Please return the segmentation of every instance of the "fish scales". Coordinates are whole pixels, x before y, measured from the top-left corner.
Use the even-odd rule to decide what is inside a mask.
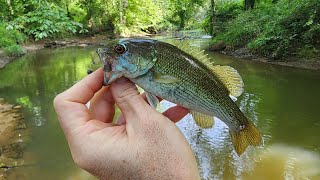
[[[234,102],[228,97],[228,93],[227,89],[222,86],[222,83],[215,79],[214,75],[208,73],[209,70],[204,66],[196,59],[184,52],[180,51],[170,48],[171,51],[168,51],[164,53],[167,56],[160,56],[154,67],[157,70],[167,75],[171,75],[178,78],[179,80],[176,85],[172,85],[172,87],[180,87],[187,90],[190,89],[188,94],[185,92],[178,91],[176,95],[181,94],[186,94],[191,99],[198,99],[198,105],[204,107],[208,107],[201,111],[203,112],[210,111],[212,116],[214,114],[221,119],[226,118],[225,115],[230,116],[237,115],[231,111],[223,113],[219,112],[212,113],[213,110],[217,108],[217,102],[228,108],[225,109],[239,109],[231,107],[234,106]],[[161,46],[169,46],[166,44],[159,44],[157,49],[169,49]],[[192,63],[185,63],[188,62],[184,59],[188,59]],[[180,55],[176,56],[177,52]],[[212,96],[216,96],[213,99]]]
[[[108,65],[110,64],[112,70],[110,77],[106,83],[107,85],[111,83],[116,79],[122,76],[126,77],[149,93],[156,96],[149,96],[149,98],[153,98],[157,96],[180,105],[193,111],[207,116],[198,116],[193,118],[199,118],[200,121],[204,121],[203,117],[215,116],[222,120],[230,129],[231,139],[238,154],[242,154],[249,145],[256,146],[262,142],[262,137],[252,122],[250,122],[240,110],[236,104],[229,96],[233,92],[239,96],[243,90],[243,83],[237,71],[230,67],[226,66],[215,66],[210,68],[195,57],[180,49],[170,44],[154,40],[144,39],[129,39],[120,42],[113,47],[106,48],[111,50],[107,56],[109,58]]]

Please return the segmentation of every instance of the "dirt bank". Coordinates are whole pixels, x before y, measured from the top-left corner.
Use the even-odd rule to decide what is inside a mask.
[[[213,45],[208,49],[212,51],[217,51],[222,53],[228,55],[235,57],[240,58],[244,60],[257,61],[265,63],[273,64],[291,67],[301,68],[315,70],[320,70],[320,57],[312,58],[305,58],[291,57],[275,59],[276,58],[271,58],[260,56],[256,54],[251,53],[249,49],[245,48],[231,49],[222,44],[217,44],[219,45]]]
[[[211,46],[208,50],[216,51],[220,52],[224,54],[247,60],[257,61],[266,63],[292,67],[308,69],[316,70],[320,70],[320,57],[312,58],[303,58],[291,57],[283,59],[277,59],[260,56],[256,54],[251,53],[249,49],[245,48],[232,49],[227,47],[224,43],[219,43],[221,44],[216,44]],[[91,37],[73,38],[64,40],[46,41],[41,41],[34,44],[28,44],[23,46],[24,53],[32,52],[40,49],[47,48],[53,48],[68,47],[73,46],[84,47],[92,45],[101,45],[107,40],[116,38],[120,38],[119,36],[109,35],[98,35]],[[0,48],[0,69],[5,67],[5,65],[12,61],[15,57],[10,57],[6,56],[4,52]],[[149,37],[149,35],[142,34],[133,37]]]
[[[6,103],[4,99],[0,98],[0,179],[5,179],[10,176],[13,169],[20,167],[24,165],[23,154],[24,149],[29,137],[29,133],[27,130],[22,113],[20,112],[21,106],[16,106]]]

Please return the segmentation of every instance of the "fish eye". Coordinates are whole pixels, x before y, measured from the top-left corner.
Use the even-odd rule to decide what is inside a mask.
[[[124,53],[126,49],[124,45],[120,44],[119,44],[114,47],[114,51],[120,54]]]

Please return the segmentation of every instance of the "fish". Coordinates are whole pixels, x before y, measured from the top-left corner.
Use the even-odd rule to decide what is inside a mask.
[[[177,47],[168,43],[152,39],[123,39],[116,43],[112,43],[106,47],[97,50],[100,59],[103,64],[105,76],[104,81],[104,85],[109,85],[117,79],[124,76],[129,79],[134,83],[144,89],[148,102],[152,107],[156,108],[159,102],[158,97],[169,101],[189,109],[192,116],[198,126],[202,128],[212,128],[214,124],[214,116],[222,120],[228,127],[231,138],[235,151],[239,156],[244,153],[248,146],[259,146],[262,142],[262,136],[257,128],[241,111],[234,100],[242,94],[244,84],[242,79],[238,72],[232,67],[212,64],[209,58],[201,51],[189,48],[183,43]]]

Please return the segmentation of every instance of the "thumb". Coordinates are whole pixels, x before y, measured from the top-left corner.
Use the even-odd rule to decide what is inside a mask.
[[[115,102],[120,109],[124,116],[125,116],[126,120],[131,119],[136,119],[138,118],[134,118],[144,113],[144,109],[149,107],[148,106],[148,105],[140,95],[135,84],[126,78],[123,77],[119,79],[112,83],[110,88],[114,98]]]

